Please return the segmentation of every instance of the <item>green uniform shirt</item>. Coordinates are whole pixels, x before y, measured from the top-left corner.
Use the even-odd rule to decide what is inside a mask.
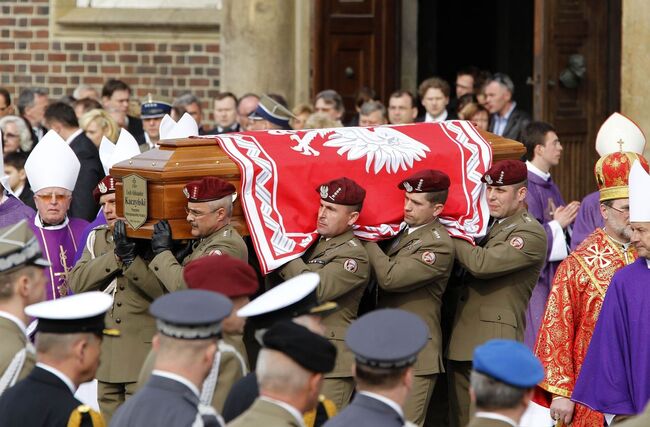
[[[20,328],[14,321],[6,317],[2,316],[2,312],[0,312],[0,378],[4,375],[8,367],[19,351],[26,349],[23,364],[18,376],[16,382],[26,377],[34,367],[36,362],[33,346],[28,346],[27,337],[25,331]],[[4,390],[0,390],[1,395]]]

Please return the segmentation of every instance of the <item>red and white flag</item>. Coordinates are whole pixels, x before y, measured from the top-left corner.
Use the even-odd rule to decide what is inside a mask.
[[[241,202],[257,255],[265,274],[302,255],[317,238],[316,228],[319,194],[316,190],[323,182],[344,176],[354,180],[367,190],[362,211],[354,231],[358,237],[368,240],[380,240],[396,235],[402,227],[404,194],[397,186],[403,179],[422,169],[438,169],[447,173],[451,180],[450,192],[441,219],[451,235],[469,240],[485,234],[489,213],[482,191],[481,177],[491,164],[492,153],[490,143],[481,137],[471,123],[463,121],[449,121],[441,123],[422,123],[407,125],[358,128],[342,128],[296,131],[279,130],[224,134],[215,138],[241,171]]]

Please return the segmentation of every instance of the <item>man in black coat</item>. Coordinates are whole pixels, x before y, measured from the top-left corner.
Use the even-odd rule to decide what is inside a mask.
[[[527,126],[531,119],[529,114],[517,107],[517,103],[513,100],[514,90],[514,84],[508,75],[501,73],[495,73],[493,77],[488,81],[485,87],[486,103],[486,107],[491,115],[489,131],[503,137],[520,141],[523,129]]]
[[[128,115],[130,97],[132,93],[130,86],[126,83],[120,80],[114,79],[109,79],[102,88],[102,105],[108,112],[115,116],[121,117],[116,120],[121,127],[124,128],[135,138],[139,145],[146,144],[142,120],[136,117]]]
[[[82,426],[104,426],[101,415],[83,404],[73,396],[80,383],[92,380],[98,367],[102,333],[118,334],[118,331],[105,331],[104,326],[104,315],[113,302],[109,295],[99,292],[89,292],[34,304],[24,308],[27,315],[38,319],[36,342],[37,360],[36,366],[26,378],[4,392],[0,400],[0,419],[3,426],[55,427]]]
[[[69,145],[79,159],[81,166],[79,174],[73,193],[69,216],[90,221],[94,220],[98,212],[98,206],[93,196],[93,191],[95,187],[105,176],[99,157],[98,149],[80,128],[73,108],[63,102],[52,103],[45,111],[45,120],[49,128],[55,130]]]

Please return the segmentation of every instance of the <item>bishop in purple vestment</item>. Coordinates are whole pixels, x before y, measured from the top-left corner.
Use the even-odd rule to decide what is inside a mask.
[[[34,210],[27,206],[14,196],[7,193],[3,194],[2,191],[2,187],[0,187],[0,228],[14,224],[24,219],[30,222],[35,213]]]
[[[571,242],[570,249],[572,251],[594,231],[598,228],[603,228],[604,222],[602,215],[600,211],[599,191],[592,192],[583,199],[575,221],[572,227]]]
[[[650,260],[640,257],[637,261],[615,273],[606,294],[589,348],[572,395],[573,400],[605,414],[627,415],[640,413],[650,399]]]

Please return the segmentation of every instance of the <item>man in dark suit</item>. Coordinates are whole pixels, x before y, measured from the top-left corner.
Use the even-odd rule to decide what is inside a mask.
[[[517,107],[517,103],[513,100],[514,90],[514,84],[508,75],[501,73],[495,73],[493,77],[488,81],[485,87],[486,102],[485,106],[491,115],[489,131],[498,135],[520,141],[523,129],[527,126],[531,119],[529,114]]]
[[[119,334],[118,330],[104,330],[104,317],[113,300],[109,295],[99,292],[89,292],[30,305],[25,308],[26,315],[38,319],[36,341],[37,365],[27,377],[5,392],[0,399],[0,418],[2,425],[39,427],[104,426],[101,415],[83,404],[73,396],[81,383],[93,380],[99,361],[100,348],[103,334]]]
[[[143,388],[121,406],[112,418],[110,425],[115,427],[156,426],[167,426],[187,427],[198,425],[213,427],[224,425],[222,419],[211,406],[200,404],[200,389],[205,379],[211,371],[218,345],[218,338],[221,333],[221,323],[231,312],[233,305],[228,298],[216,292],[192,289],[174,292],[158,298],[150,307],[150,312],[157,320],[158,331],[153,340],[153,348],[156,353],[156,361],[150,378]]]
[[[476,406],[476,414],[467,427],[510,427],[518,425],[532,398],[535,386],[544,378],[544,370],[541,363],[525,345],[513,340],[495,339],[489,341],[475,349],[473,359],[473,369],[471,373],[471,392],[472,400]]]
[[[114,79],[110,79],[104,85],[102,89],[102,105],[108,112],[112,114],[120,126],[128,131],[135,138],[139,145],[146,144],[142,120],[136,117],[128,115],[130,97],[132,93],[130,86],[126,83],[120,80]]]
[[[56,131],[68,144],[80,161],[81,167],[73,193],[72,201],[69,212],[69,216],[90,221],[94,220],[98,212],[98,206],[93,195],[94,188],[105,176],[97,148],[79,127],[78,121],[73,108],[63,102],[57,102],[50,105],[45,112],[45,120],[49,128]]]
[[[405,425],[404,408],[411,392],[413,381],[413,366],[420,352],[428,342],[429,330],[427,325],[418,315],[399,309],[382,309],[368,313],[351,324],[344,340],[355,356],[354,372],[357,393],[351,403],[337,415],[326,423],[324,427],[343,427],[347,426],[368,427],[401,427]]]

